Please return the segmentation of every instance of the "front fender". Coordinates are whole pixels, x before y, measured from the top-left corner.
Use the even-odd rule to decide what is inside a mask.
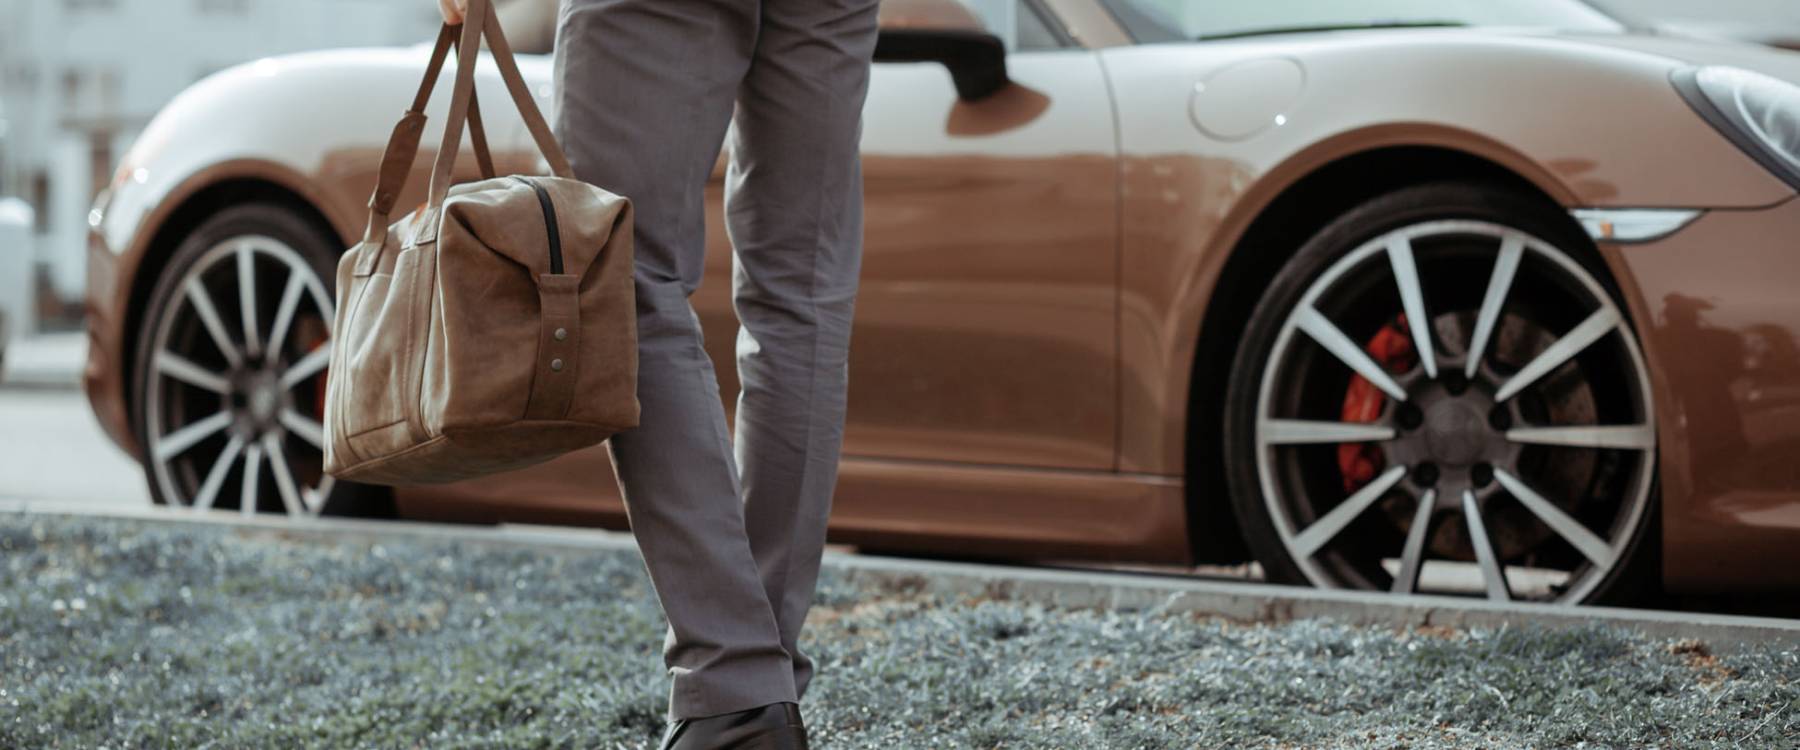
[[[337,50],[269,58],[228,69],[199,82],[172,100],[153,120],[125,154],[113,180],[90,214],[88,306],[90,355],[84,379],[93,408],[110,435],[128,451],[134,451],[125,393],[135,320],[129,319],[135,297],[153,285],[169,243],[156,243],[168,221],[202,191],[244,180],[274,186],[316,208],[346,245],[359,235],[366,218],[366,203],[388,134],[414,95],[430,49],[418,48]],[[523,154],[523,124],[508,106],[494,106],[483,112],[498,168],[519,172],[535,169],[535,160]],[[477,90],[489,101],[504,103],[504,86],[490,60],[484,57],[477,73]],[[401,206],[421,198],[434,149],[422,147]],[[440,138],[447,104],[448,73],[428,111],[427,144]],[[544,60],[520,60],[542,97],[548,95]],[[471,176],[473,158],[459,159],[458,178]]]
[[[1515,35],[1465,30],[1403,32],[1327,34],[1240,41],[1113,48],[1101,52],[1115,95],[1122,158],[1121,365],[1126,377],[1119,466],[1127,470],[1173,475],[1183,471],[1190,382],[1201,322],[1221,273],[1248,225],[1290,186],[1325,164],[1384,146],[1424,146],[1455,150],[1502,165],[1566,206],[1745,208],[1775,205],[1793,196],[1793,189],[1750,159],[1693,112],[1670,84],[1669,74],[1692,60],[1551,35]],[[1234,117],[1236,131],[1222,135],[1203,127],[1207,109],[1263,106],[1264,125]],[[1215,78],[1231,71],[1268,71],[1269,81],[1224,81]],[[1240,100],[1209,97],[1220,92],[1244,92]],[[1284,99],[1268,93],[1282,84],[1292,93]],[[1301,70],[1296,85],[1287,67]],[[1293,65],[1247,63],[1279,60]]]
[[[184,91],[159,112],[124,157],[96,224],[108,246],[123,253],[156,229],[145,220],[195,186],[198,176],[223,174],[221,165],[268,165],[249,171],[288,174],[296,192],[316,196],[319,208],[341,232],[362,222],[364,203],[389,132],[415,93],[430,49],[418,48],[337,50],[267,58],[222,71]],[[497,153],[515,150],[521,122],[508,108],[491,106],[484,116]],[[447,104],[448,73],[439,81],[439,93],[427,109],[426,144],[440,138]],[[477,79],[482,96],[498,103],[504,93],[490,60],[484,58]],[[431,157],[430,148],[421,148],[422,162]]]

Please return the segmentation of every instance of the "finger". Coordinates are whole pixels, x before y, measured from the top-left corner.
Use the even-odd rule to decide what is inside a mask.
[[[438,0],[443,18],[447,24],[455,25],[463,22],[463,10],[458,6],[462,4],[454,0]]]

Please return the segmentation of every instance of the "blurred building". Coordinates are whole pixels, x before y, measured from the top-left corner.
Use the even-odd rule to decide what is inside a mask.
[[[0,196],[0,356],[3,356],[6,343],[36,329],[37,312],[31,303],[34,296],[30,287],[35,259],[29,256],[32,246],[33,210],[20,199]]]
[[[327,47],[412,44],[429,39],[438,20],[435,5],[427,0],[0,0],[0,196],[19,196],[35,208],[34,250],[0,246],[0,253],[31,252],[45,282],[34,286],[49,297],[36,305],[54,320],[60,304],[79,298],[83,286],[86,218],[94,194],[107,184],[116,161],[144,125],[176,93],[211,73],[259,57]]]

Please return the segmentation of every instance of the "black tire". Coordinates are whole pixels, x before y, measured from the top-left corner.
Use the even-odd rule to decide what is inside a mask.
[[[317,353],[322,342],[301,347],[300,340],[328,336],[330,324],[318,302],[333,295],[336,262],[342,251],[334,237],[288,207],[269,203],[247,203],[219,210],[183,239],[159,274],[137,335],[131,385],[132,427],[145,453],[144,467],[153,502],[164,505],[187,505],[186,499],[170,498],[170,489],[194,488],[190,497],[209,497],[210,508],[241,510],[250,449],[261,452],[265,433],[279,433],[269,445],[281,447],[285,481],[278,485],[273,460],[256,461],[258,511],[285,511],[285,491],[296,487],[308,493],[330,484],[315,512],[324,515],[389,519],[398,515],[389,489],[327,479],[322,476],[322,455],[295,432],[281,425],[276,410],[284,404],[316,417],[322,402],[322,387],[306,380],[291,388],[265,381],[260,392],[281,394],[261,401],[260,422],[252,426],[237,374],[248,371],[251,360],[265,361],[270,372],[294,365],[298,356]],[[278,255],[252,254],[253,282],[258,337],[275,338],[261,328],[279,325],[288,280],[306,272],[315,278],[302,279],[279,352],[272,348],[253,358],[246,342],[236,279],[217,263],[235,263],[236,256],[224,260],[220,249],[249,237]],[[194,412],[224,416],[230,424],[162,463],[153,450],[153,420],[176,433],[175,402],[195,402]],[[225,375],[231,386],[219,394],[154,371],[160,333],[168,335],[167,350],[203,367],[208,374]],[[238,354],[247,366],[233,368],[211,336],[186,287],[190,276],[204,262],[198,277],[220,322],[235,329]],[[213,472],[199,469],[201,465],[227,465],[209,496],[204,489]],[[238,436],[250,447],[225,455]]]
[[[1270,459],[1258,442],[1257,429],[1265,374],[1279,371],[1269,363],[1276,354],[1277,339],[1314,284],[1336,264],[1371,241],[1401,229],[1444,220],[1472,220],[1521,231],[1563,251],[1604,288],[1604,293],[1622,311],[1625,306],[1590,241],[1559,207],[1546,200],[1493,185],[1447,182],[1405,188],[1372,199],[1339,216],[1308,240],[1282,268],[1255,309],[1234,358],[1228,384],[1223,450],[1232,508],[1249,547],[1271,583],[1385,590],[1378,573],[1329,581],[1319,579],[1319,563],[1310,577],[1288,547],[1264,490],[1264,473],[1257,462]],[[1606,571],[1590,573],[1598,582],[1571,601],[1582,603],[1630,601],[1657,581],[1655,457],[1653,448],[1640,460],[1648,462],[1648,478],[1634,485],[1644,500],[1635,521],[1620,522],[1610,540],[1623,540],[1623,551]],[[1339,535],[1352,538],[1389,514],[1378,514],[1374,521],[1358,518]],[[1306,513],[1315,521],[1330,509],[1322,502]],[[1618,346],[1635,353],[1635,340]],[[1360,348],[1365,340],[1345,332]],[[1436,327],[1439,310],[1427,313]],[[1425,535],[1439,529],[1435,517]],[[1410,467],[1402,482],[1414,481]],[[1626,321],[1623,336],[1632,336]],[[1392,576],[1387,583],[1401,588]]]

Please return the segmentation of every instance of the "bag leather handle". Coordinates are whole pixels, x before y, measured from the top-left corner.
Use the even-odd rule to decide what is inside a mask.
[[[426,117],[424,113],[449,52],[460,47],[461,26],[445,25],[440,32],[419,88],[411,105],[395,128],[384,150],[383,159],[377,173],[377,183],[368,204],[370,210],[363,240],[378,245],[385,240],[390,215],[407,181],[415,158]],[[476,98],[471,92],[469,117],[472,144],[483,178],[492,178],[496,174]]]
[[[453,91],[450,113],[431,179],[427,211],[432,212],[443,204],[451,185],[453,169],[472,98],[476,55],[482,38],[486,38],[502,78],[528,130],[556,176],[573,179],[572,168],[524,81],[499,22],[491,0],[470,0],[467,19],[463,25],[455,87]]]
[[[407,182],[425,124],[424,111],[449,53],[455,50],[458,60],[444,137],[434,163],[425,218],[434,223],[434,214],[447,196],[460,143],[462,126],[468,124],[477,161],[484,179],[496,176],[474,88],[474,73],[481,40],[485,34],[507,90],[538,147],[557,176],[572,179],[572,168],[524,82],[490,0],[470,0],[464,25],[443,25],[416,96],[390,137],[378,172],[376,188],[369,202],[370,213],[363,241],[379,247],[386,239],[391,211]],[[367,254],[372,262],[378,258],[379,252]]]

